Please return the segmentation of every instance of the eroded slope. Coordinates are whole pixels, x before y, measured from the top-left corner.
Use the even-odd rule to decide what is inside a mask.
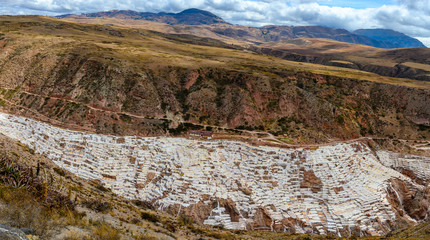
[[[403,79],[389,78],[363,72],[319,65],[296,63],[240,50],[220,48],[224,45],[205,46],[189,43],[180,38],[142,30],[79,24],[41,17],[1,17],[0,30],[5,33],[0,50],[0,87],[1,109],[10,113],[23,115],[70,128],[110,134],[151,136],[184,134],[190,129],[202,129],[210,126],[216,131],[248,129],[271,132],[275,134],[286,135],[297,143],[310,142],[326,142],[335,139],[348,139],[371,135],[396,138],[419,139],[429,137],[429,83]]]

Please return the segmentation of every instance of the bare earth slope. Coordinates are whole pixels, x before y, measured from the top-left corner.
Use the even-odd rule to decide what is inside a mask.
[[[271,131],[275,134],[284,134],[298,142],[325,142],[334,139],[349,139],[369,135],[410,139],[426,138],[430,134],[428,126],[430,111],[428,104],[430,83],[384,77],[355,70],[311,64],[297,63],[239,50],[208,46],[210,42],[198,45],[183,40],[163,34],[141,30],[95,25],[86,25],[39,17],[2,17],[0,30],[4,33],[0,58],[1,108],[5,111],[33,117],[59,125],[103,133],[139,135],[147,136],[185,133],[189,129],[210,126],[221,132],[223,128]]]

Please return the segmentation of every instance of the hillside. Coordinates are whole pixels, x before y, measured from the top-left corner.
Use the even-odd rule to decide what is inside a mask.
[[[344,43],[325,39],[311,39],[295,39],[282,42],[261,44],[261,45],[251,47],[252,50],[258,52],[293,61],[306,62],[361,70],[368,72],[372,72],[380,75],[392,77],[407,78],[425,81],[430,81],[430,50],[427,48],[411,48],[387,50],[360,45]]]
[[[385,76],[403,78],[407,78],[426,81],[430,80],[430,74],[426,63],[429,58],[430,52],[427,48],[411,48],[412,45],[402,46],[407,48],[386,50],[378,48],[395,48],[401,47],[395,42],[398,34],[411,41],[411,39],[397,32],[393,32],[392,43],[377,40],[369,38],[365,40],[362,36],[349,34],[346,30],[314,26],[303,27],[269,26],[258,28],[226,24],[198,25],[171,25],[163,23],[156,23],[151,21],[117,17],[101,17],[72,16],[64,18],[75,22],[101,24],[115,26],[136,28],[165,33],[171,36],[180,36],[184,40],[198,37],[211,41],[220,41],[233,47],[241,47],[249,50],[282,58],[293,61],[305,62],[356,69]],[[309,43],[303,44],[299,39],[308,39]],[[361,45],[369,45],[377,48],[365,48]],[[364,51],[358,51],[354,49],[361,49]]]
[[[198,38],[184,43],[184,39],[171,37],[154,32],[105,26],[75,24],[48,18],[20,17],[4,17],[0,29],[4,34],[1,64],[2,110],[17,113],[71,128],[120,135],[126,134],[148,136],[170,134],[184,134],[189,129],[210,126],[218,131],[259,130],[279,135],[285,134],[298,143],[315,142],[325,142],[335,139],[348,139],[370,135],[410,139],[426,138],[429,133],[427,126],[430,110],[424,104],[429,93],[428,83],[402,79],[388,78],[348,69],[309,64],[291,62],[245,51],[208,46],[210,42],[200,43]]]
[[[185,211],[179,214],[172,214],[155,208],[150,202],[138,200],[130,200],[116,194],[110,189],[106,188],[100,180],[89,181],[59,167],[49,159],[38,153],[37,149],[0,134],[0,239],[17,239],[16,234],[21,232],[22,240],[26,240],[25,235],[31,239],[41,239],[120,240],[126,239],[149,240],[161,239],[165,240],[178,239],[264,239],[267,235],[274,239],[293,239],[309,237],[311,235],[283,233],[261,233],[253,231],[236,231],[224,229],[217,226],[213,227],[196,223]],[[312,239],[325,239],[325,237],[313,235]],[[5,228],[14,228],[13,234],[7,232]]]
[[[422,43],[415,39],[391,30],[358,30],[352,33],[345,30],[319,26],[296,26],[294,27],[273,25],[260,27],[252,27],[237,25],[232,25],[227,23],[219,17],[209,12],[196,9],[188,9],[178,13],[143,13],[131,11],[118,10],[77,15],[64,15],[58,17],[74,21],[90,23],[99,23],[109,19],[114,19],[129,20],[126,24],[138,25],[134,21],[144,20],[172,25],[190,25],[190,26],[158,27],[165,30],[170,29],[169,33],[182,33],[196,35],[201,37],[222,38],[231,38],[237,41],[246,41],[252,43],[259,43],[284,41],[297,38],[325,38],[343,42],[367,45],[382,48],[425,47]]]
[[[25,239],[24,234],[30,239],[94,239],[105,240],[140,239],[150,240],[155,239],[279,239],[332,239],[332,237],[310,234],[271,232],[273,231],[228,230],[221,226],[210,226],[200,224],[194,221],[192,216],[197,213],[199,208],[188,210],[184,209],[181,214],[172,214],[154,207],[150,202],[137,200],[129,200],[114,193],[99,180],[90,181],[83,179],[68,171],[61,168],[43,154],[39,154],[40,149],[22,143],[0,134],[0,236],[4,239],[11,236],[10,232],[4,231],[5,227],[13,230],[12,237],[19,233]],[[364,237],[358,239],[422,239],[428,237],[428,223],[423,223],[413,227],[399,229],[390,233],[384,237]]]

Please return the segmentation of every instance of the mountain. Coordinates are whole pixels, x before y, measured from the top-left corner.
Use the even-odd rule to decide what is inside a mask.
[[[113,18],[128,19],[141,20],[145,20],[164,23],[169,24],[200,25],[204,24],[206,25],[220,23],[225,23],[225,21],[219,17],[207,11],[192,8],[183,11],[179,13],[166,13],[162,12],[158,13],[144,12],[139,12],[128,10],[115,10],[104,12],[91,13],[79,15],[79,17],[89,17],[93,18],[95,17],[99,18],[104,17]],[[75,17],[78,15],[63,15],[59,18],[66,18]]]
[[[408,36],[402,33],[389,29],[360,29],[353,32],[353,33],[357,35],[363,36],[392,45],[393,46],[389,48],[398,48],[419,47],[426,47],[423,43],[416,39]]]
[[[253,27],[223,23],[192,25],[170,24],[139,19],[141,13],[128,11],[112,11],[78,16],[71,15],[62,17],[76,22],[144,29],[162,33],[164,37],[201,45],[208,45],[239,49],[245,49],[294,61],[314,63],[356,69],[385,76],[415,79],[425,81],[430,81],[429,49],[420,47],[397,49],[396,48],[410,46],[399,44],[399,38],[407,38],[413,42],[418,41],[403,34],[389,30],[380,30],[395,37],[388,39],[378,38],[376,33],[369,37],[349,32],[344,29],[336,29],[319,26],[300,26],[294,27],[273,25],[260,27]],[[216,15],[196,9],[190,9],[174,15],[182,15],[187,16],[192,13],[205,14],[217,19]],[[153,13],[144,13],[153,16],[159,16]],[[414,46],[423,46],[420,42]],[[362,45],[372,46],[367,49]],[[159,15],[166,15],[166,13],[159,13]]]
[[[176,27],[174,31],[184,33],[196,35],[203,37],[209,37],[214,38],[213,34],[220,36],[220,38],[226,37],[241,41],[248,41],[254,43],[284,41],[296,38],[325,38],[349,43],[362,44],[382,48],[396,48],[417,46],[418,47],[424,47],[424,45],[417,40],[400,33],[390,30],[386,30],[382,33],[370,33],[374,30],[358,30],[352,33],[344,29],[337,29],[319,26],[298,26],[294,27],[273,25],[260,27],[252,27],[229,24],[219,17],[207,11],[196,9],[188,9],[178,13],[160,13],[140,12],[121,10],[116,10],[105,12],[101,12],[78,15],[63,15],[58,17],[82,22],[86,18],[87,22],[91,22],[91,18],[97,18],[97,22],[102,18],[109,18],[131,20],[143,20],[168,24],[171,25],[189,25]],[[212,32],[208,35],[208,30]]]
[[[260,43],[285,41],[298,38],[325,38],[344,42],[368,45],[370,46],[385,47],[389,46],[385,43],[362,36],[353,34],[344,29],[337,29],[319,26],[299,26],[295,27],[270,25],[256,28],[237,25],[225,26],[227,25],[214,25],[209,28],[215,33],[237,39]]]

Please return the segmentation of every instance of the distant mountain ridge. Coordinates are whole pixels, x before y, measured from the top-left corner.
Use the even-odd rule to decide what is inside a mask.
[[[425,47],[425,45],[418,40],[414,38],[408,36],[400,32],[395,31],[390,29],[359,29],[355,31],[352,33],[359,35],[368,37],[378,41],[389,42],[395,45],[399,48],[410,47]]]
[[[265,26],[257,28],[248,28],[248,31],[237,27],[238,26],[232,27],[228,26],[214,29],[214,32],[234,38],[242,38],[250,41],[271,42],[287,41],[292,39],[301,38],[325,38],[343,42],[367,45],[380,48],[390,48],[395,47],[389,43],[376,40],[364,36],[353,34],[344,29],[337,29],[320,26],[298,26],[294,27],[270,25],[272,26]]]
[[[336,29],[328,27],[318,26],[298,26],[294,27],[273,25],[260,27],[251,27],[239,25],[233,25],[228,23],[221,18],[210,12],[193,8],[177,13],[168,13],[162,12],[158,13],[144,12],[139,12],[128,10],[116,10],[78,15],[67,15],[57,16],[60,18],[109,18],[152,21],[172,25],[199,25],[197,29],[189,29],[189,34],[196,35],[203,37],[210,37],[195,33],[206,29],[216,34],[243,41],[248,41],[254,43],[259,43],[285,41],[297,38],[325,38],[343,42],[359,44],[388,49],[393,48],[420,47],[426,47],[418,40],[410,37],[398,32],[388,29],[364,29],[358,30],[352,33],[344,29]]]
[[[125,19],[144,20],[159,22],[175,25],[177,24],[192,25],[204,25],[220,23],[226,23],[223,19],[207,11],[191,8],[178,13],[168,13],[162,12],[158,13],[146,12],[138,12],[130,10],[115,10],[103,12],[91,13],[79,15],[63,15],[58,17],[63,18],[67,18],[73,16],[96,17],[104,17]]]

